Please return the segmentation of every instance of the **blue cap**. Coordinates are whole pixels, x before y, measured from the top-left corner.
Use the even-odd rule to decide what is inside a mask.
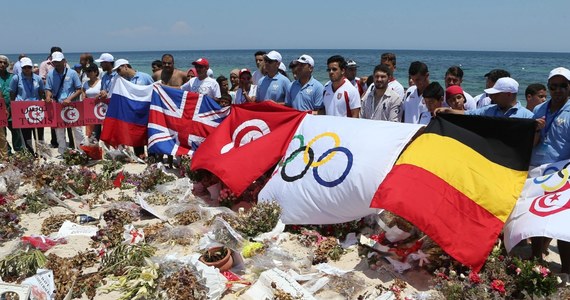
[[[75,64],[74,67],[74,69],[78,68],[82,68],[82,65],[80,64]]]

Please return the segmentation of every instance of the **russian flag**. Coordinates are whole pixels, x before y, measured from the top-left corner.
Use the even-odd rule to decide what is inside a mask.
[[[149,85],[143,86],[134,84],[118,76],[116,76],[112,83],[111,96],[103,126],[103,130],[101,134],[101,140],[113,146],[121,145],[134,146],[143,146],[147,144],[147,129],[150,105],[153,91],[153,85]]]

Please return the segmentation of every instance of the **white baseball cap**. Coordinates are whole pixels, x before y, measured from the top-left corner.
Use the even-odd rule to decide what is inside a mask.
[[[347,67],[350,68],[357,68],[359,67],[355,61],[353,60],[348,60],[347,63]]]
[[[29,66],[33,67],[33,64],[31,59],[27,57],[22,57],[24,58],[20,59],[20,63],[21,67]]]
[[[56,51],[51,54],[51,61],[61,61],[65,59],[65,58],[62,52],[60,52]]]
[[[276,51],[272,50],[264,56],[271,60],[277,61],[281,63],[282,61],[282,57],[280,53]]]
[[[124,59],[119,59],[114,62],[114,66],[112,70],[114,71],[120,67],[121,66],[127,64],[129,64],[128,60]]]
[[[567,69],[563,67],[560,67],[553,69],[549,74],[548,80],[555,76],[562,76],[566,78],[566,79],[570,81],[570,70]]]
[[[95,61],[96,62],[100,63],[103,62],[114,62],[114,57],[109,53],[102,53],[98,60],[97,58]]]
[[[283,71],[286,72],[287,68],[281,61],[280,64],[278,68]]]
[[[308,55],[304,54],[300,56],[296,61],[297,62],[305,64],[309,64],[310,66],[314,67],[314,61],[312,57]]]
[[[488,94],[507,93],[518,93],[518,90],[519,86],[518,82],[513,79],[509,77],[504,77],[497,80],[492,88],[487,89],[483,90]]]

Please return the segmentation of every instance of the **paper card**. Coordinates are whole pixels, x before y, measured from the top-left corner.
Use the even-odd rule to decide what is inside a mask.
[[[72,236],[86,236],[91,237],[97,235],[98,228],[94,226],[85,226],[74,223],[69,221],[65,221],[62,225],[57,234],[57,238]]]
[[[53,294],[56,289],[54,279],[54,275],[52,270],[38,269],[37,274],[31,277],[25,279],[22,283],[26,284],[31,286],[31,295],[30,300],[51,299]]]
[[[17,294],[19,299],[29,299],[31,290],[31,286],[27,285],[23,285],[4,283],[0,283],[0,297],[5,300],[6,293],[10,293],[9,292]]]
[[[406,239],[411,236],[411,234],[400,229],[399,229],[397,225],[395,225],[387,230],[386,233],[386,237],[390,242],[395,243]]]
[[[386,246],[382,245],[374,240],[367,237],[363,235],[361,235],[360,238],[360,244],[364,245],[381,252],[388,252],[390,248]]]
[[[168,221],[168,219],[157,212],[139,195],[137,195],[138,202],[141,208],[149,213],[163,221]]]

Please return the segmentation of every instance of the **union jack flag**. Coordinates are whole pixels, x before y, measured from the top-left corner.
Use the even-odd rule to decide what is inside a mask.
[[[200,144],[229,114],[229,107],[221,108],[216,101],[208,96],[160,85],[155,85],[153,89],[149,116],[148,129],[148,153],[154,153],[176,155],[181,155],[192,154]]]

